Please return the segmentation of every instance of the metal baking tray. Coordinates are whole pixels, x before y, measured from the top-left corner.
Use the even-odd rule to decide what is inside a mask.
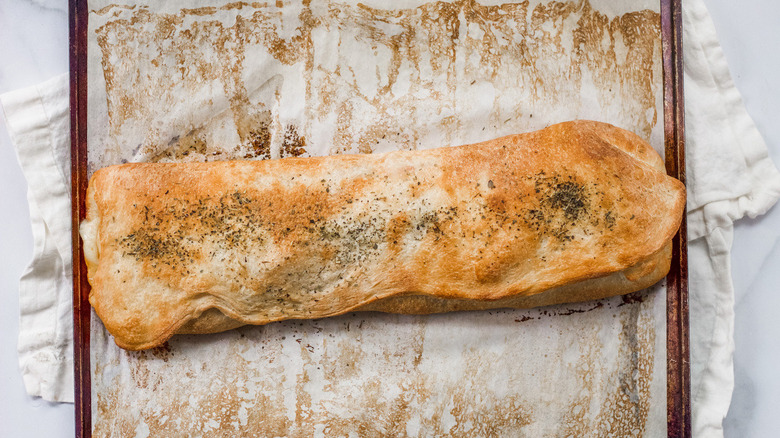
[[[87,43],[88,15],[87,0],[75,0],[70,3],[70,81],[72,164],[73,286],[74,354],[76,437],[88,437],[92,435],[91,400],[92,390],[90,368],[90,322],[91,312],[88,300],[89,287],[78,226],[85,216],[85,198],[88,181],[87,160]],[[667,364],[667,428],[669,437],[688,437],[691,433],[688,326],[688,299],[686,225],[685,220],[673,242],[672,268],[667,277],[667,340],[666,344]],[[682,26],[681,0],[660,0],[663,74],[663,123],[666,165],[668,174],[685,182]]]

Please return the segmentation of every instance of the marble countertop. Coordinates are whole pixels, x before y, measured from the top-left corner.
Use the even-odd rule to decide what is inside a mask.
[[[732,266],[736,305],[735,339],[736,347],[734,362],[736,383],[731,407],[724,424],[726,437],[773,436],[776,432],[776,406],[780,405],[780,375],[775,371],[780,355],[776,339],[780,338],[780,321],[776,316],[774,304],[780,305],[780,294],[775,293],[780,283],[780,207],[757,219],[743,219],[736,224],[732,258]],[[0,307],[0,385],[3,395],[0,399],[0,437],[68,437],[74,434],[74,405],[49,403],[26,395],[17,363],[16,346],[18,331],[18,280],[32,256],[33,246],[26,195],[26,183],[19,167],[4,124],[0,123],[0,271],[0,292],[4,305]],[[737,87],[742,93],[747,108],[767,142],[774,162],[780,163],[780,85],[776,72],[780,70],[780,31],[776,25],[780,20],[780,3],[773,0],[705,0],[714,21]],[[36,84],[68,70],[68,21],[66,0],[0,1],[0,93]]]

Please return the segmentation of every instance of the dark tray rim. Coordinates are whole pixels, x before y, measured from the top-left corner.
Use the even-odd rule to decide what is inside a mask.
[[[72,0],[69,4],[71,136],[73,277],[75,433],[78,438],[91,437],[91,429],[90,319],[91,312],[88,300],[89,286],[78,228],[85,215],[85,203],[87,184],[87,54],[88,0]],[[667,277],[667,428],[669,437],[691,437],[691,432],[688,297],[687,226],[685,220],[673,241],[672,267]],[[685,183],[684,101],[683,94],[682,8],[680,0],[660,0],[661,18],[664,97],[664,132],[667,173]]]

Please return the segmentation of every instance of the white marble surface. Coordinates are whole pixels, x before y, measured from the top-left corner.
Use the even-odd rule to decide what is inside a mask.
[[[780,374],[774,371],[780,355],[776,339],[780,338],[780,322],[774,309],[780,306],[780,258],[780,206],[761,218],[741,220],[736,226],[732,262],[736,299],[736,349],[735,362],[736,384],[732,405],[724,424],[726,437],[761,437],[776,435],[776,407],[780,405]],[[18,279],[32,255],[32,243],[26,199],[26,187],[4,124],[0,124],[0,269],[0,380],[0,437],[68,437],[74,434],[74,405],[49,403],[26,396],[16,360],[16,340],[18,333]],[[773,0],[705,0],[714,20],[737,86],[743,94],[746,105],[768,143],[771,155],[776,163],[780,162],[780,80],[776,73],[780,68],[780,3]],[[0,0],[0,93],[35,84],[68,70],[67,0]]]

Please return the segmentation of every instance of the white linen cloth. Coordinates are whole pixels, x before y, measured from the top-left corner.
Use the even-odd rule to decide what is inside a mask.
[[[690,319],[693,426],[694,436],[722,436],[722,421],[728,410],[733,387],[733,335],[734,301],[730,267],[730,250],[733,237],[733,222],[746,215],[753,217],[765,213],[780,197],[780,174],[770,159],[764,142],[747,113],[732,81],[711,20],[701,0],[686,0],[683,5],[688,193]],[[30,188],[28,196],[35,243],[34,258],[20,281],[20,320],[19,361],[28,393],[55,401],[73,401],[72,351],[69,140],[68,78],[64,75],[38,86],[16,91],[0,96],[8,128]]]
[[[731,77],[710,16],[701,0],[685,0],[683,12],[687,166],[689,266],[692,431],[696,437],[723,437],[722,422],[728,411],[734,384],[733,362],[734,342],[734,293],[731,275],[730,253],[733,237],[733,222],[747,215],[752,218],[765,213],[780,197],[780,174],[769,157],[766,145],[747,112]]]
[[[19,295],[20,311],[18,349],[20,370],[28,393],[51,401],[72,402],[74,395],[72,336],[72,281],[70,175],[70,131],[68,75],[63,75],[36,86],[0,95],[8,130],[28,185],[28,198],[34,244],[33,259],[21,277]]]

